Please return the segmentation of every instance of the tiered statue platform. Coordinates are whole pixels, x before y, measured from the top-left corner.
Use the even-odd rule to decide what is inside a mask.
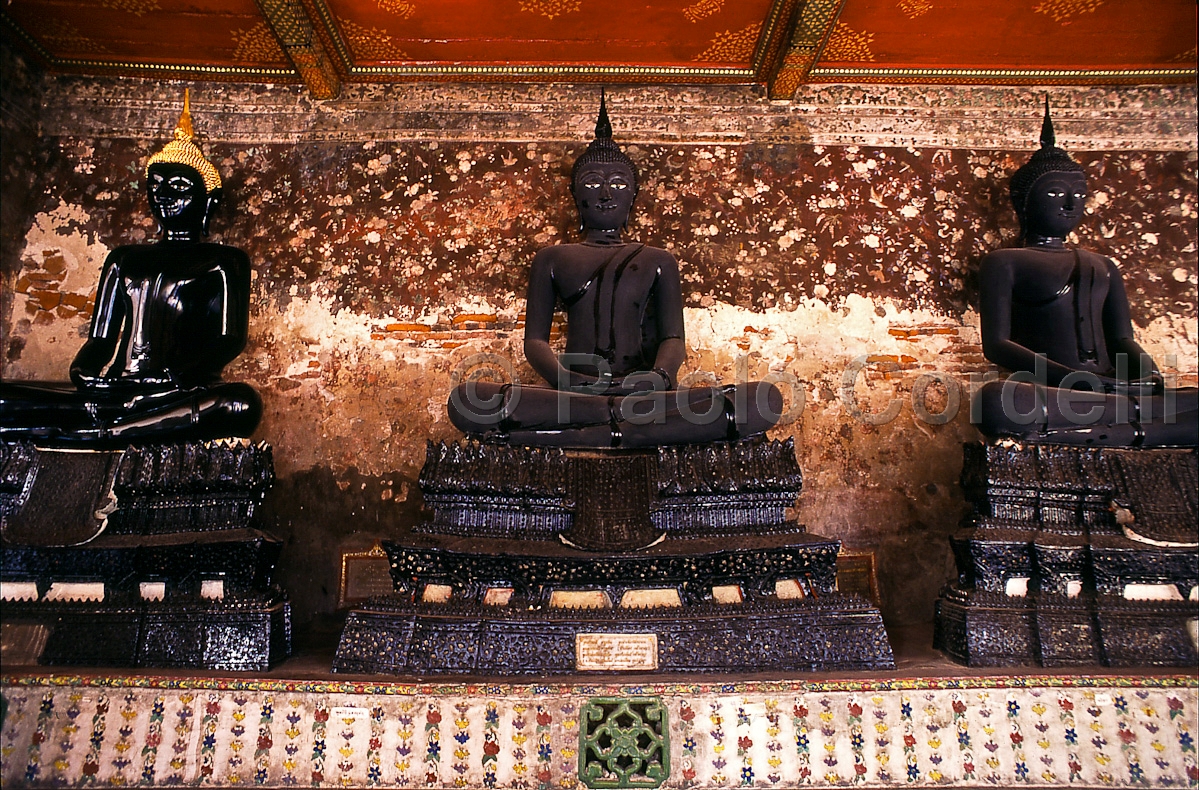
[[[972,666],[1024,665],[1193,666],[1197,663],[1196,625],[1199,620],[1199,510],[1196,503],[1199,484],[1195,450],[1082,448],[1058,445],[1026,445],[1011,443],[966,444],[962,482],[976,509],[968,527],[952,541],[960,574],[957,582],[947,586],[938,602],[936,644],[956,659]]]
[[[16,640],[39,656],[40,663],[53,665],[179,667],[231,670],[262,670],[290,653],[290,608],[285,596],[272,580],[282,543],[254,527],[254,515],[274,477],[270,447],[264,444],[213,441],[148,445],[115,451],[70,451],[41,448],[29,443],[0,443],[0,520],[4,529],[0,551],[0,578],[3,584],[6,641]]]
[[[878,608],[861,598],[836,591],[838,541],[812,535],[786,516],[802,485],[792,443],[755,440],[635,451],[532,448],[476,443],[430,445],[420,483],[433,517],[402,542],[385,542],[396,594],[371,600],[349,614],[334,663],[334,672],[394,674],[562,675],[581,671],[712,672],[888,668],[894,662]]]

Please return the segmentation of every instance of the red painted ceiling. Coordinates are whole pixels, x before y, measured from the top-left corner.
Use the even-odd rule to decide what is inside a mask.
[[[1196,3],[1192,0],[980,0],[848,0],[819,66],[887,66],[911,68],[1013,69],[1149,69],[1196,65]]]
[[[813,10],[820,23],[810,45],[819,56],[804,62],[807,81],[849,80],[856,74],[885,81],[907,70],[909,81],[955,82],[951,69],[989,81],[1053,81],[1050,70],[1137,72],[1141,82],[1193,81],[1196,61],[1196,5],[1194,0],[801,0],[257,0],[8,0],[0,14],[7,30],[53,68],[63,71],[185,75],[191,69],[230,79],[299,79],[295,59],[284,52],[289,19],[300,19],[300,36],[319,39],[338,78],[343,81],[433,78],[470,78],[472,68],[498,79],[577,80],[589,67],[607,71],[604,80],[634,82],[768,82],[767,35],[774,26],[778,45],[786,49],[796,19]],[[1007,71],[1018,71],[1029,79],[1005,77]]]

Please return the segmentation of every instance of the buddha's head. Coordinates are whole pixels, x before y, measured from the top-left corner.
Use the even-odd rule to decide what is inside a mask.
[[[1010,178],[1010,196],[1021,225],[1021,235],[1027,239],[1033,237],[1061,239],[1073,231],[1083,216],[1087,191],[1084,168],[1072,159],[1067,152],[1055,145],[1055,137],[1047,99],[1040,140],[1041,148]]]
[[[167,238],[193,238],[207,234],[209,220],[213,209],[222,196],[222,184],[218,171],[203,155],[195,142],[189,106],[189,96],[185,91],[185,105],[174,132],[174,139],[151,157],[146,168],[146,185],[151,211]]]
[[[638,188],[636,173],[633,163],[620,149],[612,138],[612,128],[607,114],[604,94],[601,92],[601,104],[595,130],[595,138],[575,162],[572,170],[571,189],[579,212],[581,229],[618,230],[626,226]]]

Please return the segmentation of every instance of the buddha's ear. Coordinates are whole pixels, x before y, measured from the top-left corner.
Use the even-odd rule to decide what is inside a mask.
[[[209,226],[210,220],[215,208],[220,202],[223,196],[223,187],[217,187],[208,193],[203,220],[202,232],[205,237],[209,234]]]

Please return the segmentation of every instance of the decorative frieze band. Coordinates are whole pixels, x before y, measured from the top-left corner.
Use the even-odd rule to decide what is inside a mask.
[[[857,84],[801,85],[788,101],[770,101],[762,86],[628,86],[609,93],[610,104],[623,143],[793,143],[898,147],[1020,150],[1036,146],[1045,93],[1049,95],[1060,143],[1069,150],[1196,150],[1196,86],[1036,87]],[[361,142],[380,140],[560,141],[585,139],[593,121],[598,91],[594,85],[453,84],[345,85],[338,99],[314,101],[301,85],[192,84],[192,93],[209,139],[240,143]],[[48,76],[40,118],[43,135],[164,139],[181,108],[183,83],[136,79]]]

